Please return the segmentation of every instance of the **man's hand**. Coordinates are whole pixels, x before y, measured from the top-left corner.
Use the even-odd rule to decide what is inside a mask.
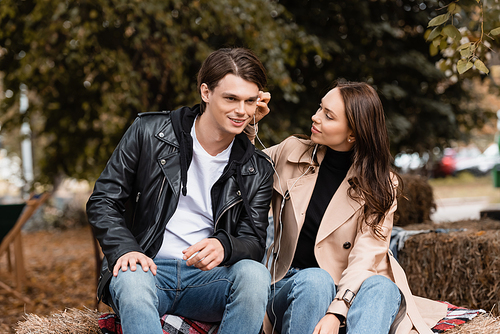
[[[332,314],[326,314],[319,322],[315,328],[313,334],[338,334],[340,325],[340,322],[336,315]]]
[[[184,250],[183,251],[183,259],[188,261],[185,263],[189,266],[193,265],[201,270],[206,271],[213,269],[217,266],[223,261],[224,257],[224,249],[222,245],[218,239],[212,238],[206,238]]]
[[[257,106],[255,114],[255,122],[256,123],[250,122],[254,124],[257,123],[269,113],[270,111],[268,104],[271,98],[271,94],[268,92],[259,91],[259,99],[257,103]]]
[[[128,270],[129,265],[131,271],[136,271],[138,262],[141,265],[144,272],[147,272],[150,268],[153,275],[156,275],[157,266],[152,259],[148,257],[144,254],[139,252],[134,251],[125,254],[120,257],[117,261],[113,269],[113,274],[116,278],[120,269],[124,272]]]

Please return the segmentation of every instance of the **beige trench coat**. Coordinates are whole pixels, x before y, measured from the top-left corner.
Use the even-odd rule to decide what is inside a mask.
[[[348,305],[341,299],[347,289],[356,293],[365,279],[373,275],[382,275],[394,281],[401,291],[403,296],[399,313],[391,328],[391,333],[403,334],[412,333],[432,333],[430,328],[446,315],[446,305],[426,299],[413,296],[410,291],[404,271],[390,253],[389,246],[394,214],[397,207],[396,200],[390,209],[382,225],[382,231],[387,237],[385,241],[375,237],[368,225],[360,230],[358,220],[363,205],[347,197],[348,181],[353,171],[349,171],[346,177],[339,187],[327,208],[317,234],[314,252],[319,266],[330,274],[338,286],[337,295],[327,311],[347,316]],[[310,153],[302,154],[309,145],[310,141],[290,136],[280,144],[264,150],[275,163],[277,173],[274,177],[274,193],[272,203],[273,215],[275,223],[274,244],[267,254],[275,253],[275,260],[270,262],[273,283],[282,279],[291,266],[300,231],[304,222],[306,211],[318,176],[319,165],[313,163]],[[273,328],[266,315],[264,327],[265,333],[270,334]],[[317,160],[321,163],[327,149],[322,148],[317,153]],[[280,209],[285,194],[286,200],[280,217]],[[346,241],[352,245],[347,249],[343,247]]]

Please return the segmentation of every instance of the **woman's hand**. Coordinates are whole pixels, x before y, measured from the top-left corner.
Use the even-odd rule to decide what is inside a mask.
[[[340,325],[340,321],[337,317],[336,315],[328,313],[318,322],[313,333],[314,334],[338,334]]]
[[[257,123],[269,113],[270,111],[268,104],[271,98],[271,94],[268,92],[259,91],[259,99],[257,103],[256,102],[257,106],[255,114],[255,123],[251,122],[249,122],[254,124]]]

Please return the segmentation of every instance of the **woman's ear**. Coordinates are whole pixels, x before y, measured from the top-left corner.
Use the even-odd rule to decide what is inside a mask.
[[[200,87],[200,92],[202,100],[206,103],[208,103],[210,98],[209,99],[210,91],[206,83],[202,83]]]
[[[351,132],[348,136],[348,141],[349,143],[353,143],[355,142],[355,138],[353,133]]]

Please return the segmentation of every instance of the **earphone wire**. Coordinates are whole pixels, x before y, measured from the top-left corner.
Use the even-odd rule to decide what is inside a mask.
[[[272,275],[272,281],[274,282],[276,275],[276,265],[279,255],[281,247],[281,240],[283,228],[281,219],[284,206],[286,202],[286,198],[290,196],[290,192],[299,180],[313,167],[314,159],[318,148],[318,144],[316,144],[313,150],[311,157],[311,162],[305,172],[294,181],[290,188],[286,193],[284,192],[281,184],[281,180],[277,171],[275,168],[274,163],[271,164],[274,171],[277,177],[279,190],[281,191],[282,197],[278,219],[279,227],[278,241],[277,250],[276,247],[276,241],[273,242],[273,252],[272,253],[273,257],[271,261]],[[273,326],[272,333],[274,333],[276,324],[276,315],[274,309],[274,302],[276,294],[276,288],[274,283],[272,286],[272,292],[273,294],[271,304],[271,311],[274,318],[273,322]],[[262,147],[266,149],[265,145],[262,142],[258,136],[258,129],[255,120],[255,113],[254,116],[254,128],[255,136]],[[266,266],[268,262],[266,259]],[[275,248],[277,252],[274,252]],[[274,224],[274,218],[273,221]]]

